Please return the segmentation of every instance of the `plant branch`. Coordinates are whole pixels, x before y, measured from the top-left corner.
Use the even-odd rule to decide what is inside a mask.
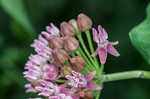
[[[150,72],[148,71],[137,70],[135,71],[130,71],[117,73],[107,74],[103,75],[103,79],[102,77],[103,82],[107,82],[120,80],[131,79],[139,78],[144,79],[150,79]]]

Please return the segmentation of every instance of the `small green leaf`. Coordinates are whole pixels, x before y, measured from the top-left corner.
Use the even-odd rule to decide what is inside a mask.
[[[23,4],[23,0],[0,0],[0,4],[5,11],[15,20],[23,27],[24,27],[24,28],[27,32],[29,36],[35,36],[33,35],[34,31],[34,30],[27,16],[26,10]]]
[[[131,30],[129,34],[130,38],[131,41],[134,46],[141,54],[150,65],[150,3],[147,8],[147,16],[145,20]]]

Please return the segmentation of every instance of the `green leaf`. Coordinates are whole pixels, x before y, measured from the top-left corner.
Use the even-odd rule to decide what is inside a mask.
[[[133,28],[130,32],[129,34],[130,38],[130,39],[133,45],[140,53],[150,65],[150,3],[147,8],[147,16],[145,20],[138,25]]]
[[[27,31],[27,35],[31,36],[31,37],[35,35],[33,35],[34,31],[34,30],[30,22],[28,17],[27,16],[26,10],[23,4],[23,0],[0,0],[0,4],[5,11],[15,20],[23,27],[25,27],[23,28]]]

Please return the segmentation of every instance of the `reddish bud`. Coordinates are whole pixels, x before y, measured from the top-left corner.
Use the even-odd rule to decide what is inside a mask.
[[[54,49],[55,48],[62,48],[64,43],[63,39],[62,38],[58,36],[52,35],[49,39],[49,44],[50,48]]]
[[[62,22],[60,26],[60,30],[62,35],[65,36],[73,36],[75,33],[74,27],[72,26],[73,25],[66,22]]]
[[[79,94],[80,94],[81,99],[93,99],[93,93],[88,89],[85,89],[81,90]]]
[[[63,67],[62,67],[60,72],[63,77],[65,77],[67,75],[71,75],[72,73],[72,69],[70,65],[65,65],[67,64],[63,65]]]
[[[41,81],[35,80],[31,82],[32,87],[40,86],[40,82]]]
[[[65,50],[56,48],[57,49],[54,49],[52,53],[53,57],[56,62],[56,63],[61,64],[66,63],[64,62],[68,59],[68,55],[66,51]]]
[[[64,38],[64,47],[67,52],[71,52],[76,50],[78,48],[79,44],[78,40],[76,38],[67,36],[67,37]]]
[[[82,13],[78,15],[77,23],[80,30],[83,31],[90,29],[92,26],[92,21],[89,17]]]
[[[76,56],[72,58],[71,57],[70,62],[72,66],[72,69],[75,71],[80,71],[84,69],[85,65],[85,61],[82,57],[78,56]]]

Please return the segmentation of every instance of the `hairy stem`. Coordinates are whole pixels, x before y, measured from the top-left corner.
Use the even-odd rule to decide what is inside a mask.
[[[137,78],[146,79],[150,79],[150,72],[148,71],[136,70],[138,71],[129,71],[125,72],[115,73],[103,75],[103,79],[102,77],[103,81],[103,82],[107,82],[120,80],[131,79]]]

